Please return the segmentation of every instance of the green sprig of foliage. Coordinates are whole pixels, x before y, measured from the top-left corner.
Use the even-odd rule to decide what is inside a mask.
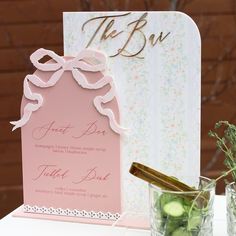
[[[220,121],[215,124],[215,131],[209,131],[209,136],[215,138],[216,140],[216,146],[223,152],[225,157],[224,162],[225,166],[230,170],[234,169],[231,173],[234,182],[236,182],[236,126],[233,124],[231,124],[227,121]],[[220,136],[217,131],[219,131],[219,129],[223,129],[223,135]]]

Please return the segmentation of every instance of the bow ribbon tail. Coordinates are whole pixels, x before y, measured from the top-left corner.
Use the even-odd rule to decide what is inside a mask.
[[[46,82],[42,81],[38,76],[34,75],[27,75],[24,80],[24,96],[28,99],[32,101],[37,101],[37,104],[28,103],[24,108],[23,115],[21,119],[17,121],[15,121],[9,122],[14,126],[12,130],[13,131],[18,128],[24,126],[29,120],[33,111],[36,111],[42,106],[43,102],[43,98],[40,94],[36,93],[32,93],[29,83],[31,83],[36,86],[38,87],[45,88],[53,86],[56,84],[63,72],[63,70],[61,69],[53,74],[50,79]]]
[[[120,126],[116,120],[116,119],[113,112],[110,108],[106,108],[104,109],[101,104],[103,103],[103,97],[101,96],[96,96],[94,100],[94,105],[99,113],[103,115],[108,117],[110,126],[113,131],[119,134],[123,134],[128,130]]]
[[[115,116],[113,112],[110,108],[105,108],[105,110],[102,106],[102,102],[104,104],[109,102],[113,100],[115,97],[115,86],[113,81],[111,81],[110,84],[111,88],[110,91],[103,96],[98,96],[94,98],[94,105],[99,113],[103,115],[108,117],[110,126],[113,131],[119,134],[124,134],[127,129],[119,125],[119,124],[116,120]]]
[[[85,76],[80,72],[76,69],[73,69],[72,72],[74,78],[79,85],[84,88],[89,89],[98,89],[103,87],[108,84],[109,84],[111,88],[110,91],[103,96],[98,96],[94,98],[94,105],[98,112],[103,115],[108,117],[110,126],[113,131],[120,134],[125,133],[126,129],[120,126],[116,120],[114,114],[112,110],[108,108],[104,109],[102,106],[102,102],[104,104],[109,102],[113,100],[115,96],[115,86],[112,77],[108,75],[106,77],[106,75],[98,81],[95,83],[89,83]]]
[[[23,115],[21,119],[17,121],[14,121],[10,122],[10,123],[15,126],[12,129],[12,131],[16,130],[16,129],[21,127],[25,125],[29,120],[31,116],[33,111],[38,109],[38,104],[32,104],[28,103],[24,108],[24,110]]]

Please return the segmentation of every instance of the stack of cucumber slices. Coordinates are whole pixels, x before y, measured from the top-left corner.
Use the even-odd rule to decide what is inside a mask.
[[[203,219],[202,211],[196,206],[194,206],[192,201],[188,199],[182,197],[171,193],[162,193],[160,196],[156,195],[155,208],[154,212],[156,212],[155,220],[158,225],[157,229],[160,228],[160,231],[165,232],[164,236],[195,236],[199,235],[200,230]]]

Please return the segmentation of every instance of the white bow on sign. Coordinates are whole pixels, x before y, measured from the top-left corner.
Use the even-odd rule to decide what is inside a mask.
[[[31,75],[27,75],[24,80],[24,89],[23,93],[26,98],[33,101],[37,101],[37,103],[27,103],[24,108],[23,115],[20,120],[9,122],[14,125],[13,131],[18,128],[24,126],[29,120],[33,112],[38,110],[42,106],[43,102],[43,98],[41,94],[37,93],[33,93],[30,88],[30,83],[38,87],[42,88],[46,88],[54,86],[60,79],[64,71],[71,71],[74,79],[82,88],[89,89],[99,89],[109,84],[111,89],[103,96],[96,96],[93,101],[96,108],[99,113],[109,118],[109,123],[112,130],[118,134],[122,134],[126,129],[120,126],[116,120],[113,112],[111,109],[102,107],[102,103],[104,104],[109,102],[116,97],[116,91],[114,82],[112,77],[108,75],[105,75],[99,80],[95,83],[89,83],[85,75],[78,70],[84,71],[97,72],[104,71],[106,67],[106,56],[101,52],[89,49],[85,49],[80,52],[76,57],[68,60],[67,61],[62,57],[56,54],[55,52],[41,48],[37,50],[30,56],[30,60],[37,69],[43,71],[56,71],[50,78],[47,82],[42,81],[39,77],[33,74]],[[56,63],[42,63],[38,61],[45,56],[50,56]],[[95,60],[98,64],[89,64],[85,59],[91,59]]]

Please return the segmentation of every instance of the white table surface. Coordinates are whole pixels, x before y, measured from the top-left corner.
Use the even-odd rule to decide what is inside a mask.
[[[74,236],[72,235],[81,236],[149,236],[151,232],[144,230],[140,230],[130,229],[118,227],[113,227],[97,225],[85,224],[78,223],[62,222],[46,220],[42,220],[25,218],[13,217],[11,212],[10,214],[0,220],[0,236],[13,236],[17,235],[22,236]],[[226,215],[225,196],[216,196],[215,202],[214,231],[214,236],[227,236],[226,229]]]

